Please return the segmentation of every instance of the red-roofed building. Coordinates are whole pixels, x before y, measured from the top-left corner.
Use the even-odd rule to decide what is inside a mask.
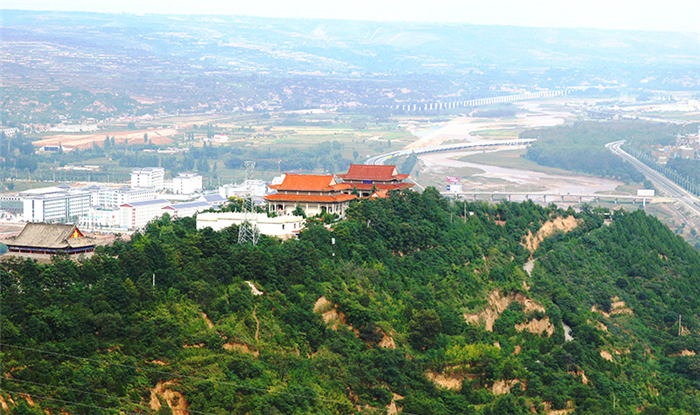
[[[399,174],[395,165],[363,165],[351,164],[348,173],[337,176],[343,179],[343,184],[347,185],[346,193],[351,193],[355,188],[364,197],[369,197],[373,192],[373,190],[398,190],[409,189],[415,185],[412,183],[405,183],[404,180],[410,175],[406,174]]]
[[[343,217],[350,201],[356,198],[356,195],[344,194],[343,191],[348,189],[348,185],[337,183],[334,175],[320,175],[286,174],[282,183],[268,186],[272,189],[277,190],[276,194],[264,196],[269,203],[271,210],[279,214],[290,214],[297,206],[301,207],[309,217],[323,212],[336,214]]]

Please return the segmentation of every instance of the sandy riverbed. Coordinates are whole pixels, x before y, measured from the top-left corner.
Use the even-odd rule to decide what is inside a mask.
[[[480,171],[462,179],[463,191],[500,191],[506,186],[511,190],[516,189],[520,191],[585,194],[614,191],[622,182],[598,177],[550,174],[519,169],[474,163],[458,160],[458,158],[478,153],[482,151],[463,151],[448,153],[434,153],[419,156],[423,172],[433,176],[453,175],[457,169],[465,168],[476,169]],[[466,141],[485,140],[474,133],[481,130],[518,129],[549,127],[560,125],[576,115],[571,112],[543,108],[549,104],[546,100],[537,102],[522,102],[517,104],[520,110],[515,118],[499,119],[490,119],[467,117],[460,117],[450,121],[440,128],[412,131],[417,137],[416,141],[405,148],[418,148],[443,144],[452,141]],[[499,151],[505,149],[514,149],[514,147],[492,150]]]
[[[481,173],[477,173],[462,181],[463,191],[501,191],[505,181],[510,189],[514,187],[522,191],[545,191],[555,193],[589,194],[614,191],[622,183],[614,180],[590,176],[560,175],[481,164],[462,161],[457,159],[479,152],[435,153],[424,155],[419,157],[423,164],[425,173],[441,175],[450,175],[451,170],[465,167],[481,170]],[[484,179],[500,179],[498,182]]]
[[[473,117],[458,117],[444,124],[439,128],[422,129],[417,127],[409,127],[409,131],[418,139],[404,148],[413,149],[444,144],[448,142],[455,142],[462,141],[471,142],[485,139],[472,133],[483,130],[522,129],[536,128],[560,125],[564,123],[566,119],[573,117],[572,113],[542,109],[540,103],[518,103],[519,108],[526,112],[519,112],[516,117],[503,120]]]

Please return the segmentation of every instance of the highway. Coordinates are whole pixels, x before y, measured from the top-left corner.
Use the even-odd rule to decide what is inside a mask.
[[[617,202],[648,203],[674,203],[676,199],[669,197],[649,197],[620,194],[615,194],[595,193],[591,194],[583,193],[558,193],[537,191],[531,192],[509,192],[487,191],[462,191],[460,192],[442,192],[443,196],[452,197],[457,196],[463,198],[467,198],[471,197],[474,200],[480,200],[477,198],[485,196],[490,200],[503,199],[511,200],[514,198],[526,200],[542,199],[546,203],[548,197],[550,202],[553,200],[563,202],[567,199],[577,201],[581,203],[585,200],[589,200],[598,202],[603,200]]]
[[[466,150],[477,148],[508,146],[518,146],[530,144],[537,139],[512,139],[508,140],[475,141],[420,148],[405,150],[400,150],[371,157],[366,160],[364,164],[377,165],[382,165],[391,158],[407,155],[413,153],[417,155],[439,152],[448,152]]]
[[[606,144],[606,148],[630,163],[640,171],[659,189],[678,201],[692,213],[700,217],[700,200],[684,189],[677,185],[667,178],[646,165],[628,153],[621,149],[621,145],[624,144],[625,140],[622,140]]]

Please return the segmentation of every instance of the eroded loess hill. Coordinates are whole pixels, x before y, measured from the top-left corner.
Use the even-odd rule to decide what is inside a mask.
[[[5,263],[2,273],[2,413],[58,413],[77,414],[114,409],[127,413],[308,414],[395,413],[428,414],[697,414],[700,407],[699,376],[700,255],[655,219],[640,213],[615,212],[610,226],[603,226],[605,211],[585,209],[579,213],[523,204],[452,203],[430,188],[423,193],[396,193],[387,198],[354,203],[345,219],[330,230],[312,224],[297,240],[283,242],[264,238],[257,247],[237,245],[237,228],[196,231],[193,219],[159,220],[128,242],[118,242],[81,264],[59,259],[46,266],[32,262]]]

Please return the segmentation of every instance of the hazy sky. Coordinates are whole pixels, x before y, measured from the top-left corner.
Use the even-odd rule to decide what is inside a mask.
[[[529,26],[538,27],[583,27],[594,28],[691,32],[700,34],[700,0],[513,0],[303,0],[88,0],[1,0],[1,9],[68,10],[112,12],[176,14],[248,15],[256,16],[408,21],[455,22],[476,24]]]

